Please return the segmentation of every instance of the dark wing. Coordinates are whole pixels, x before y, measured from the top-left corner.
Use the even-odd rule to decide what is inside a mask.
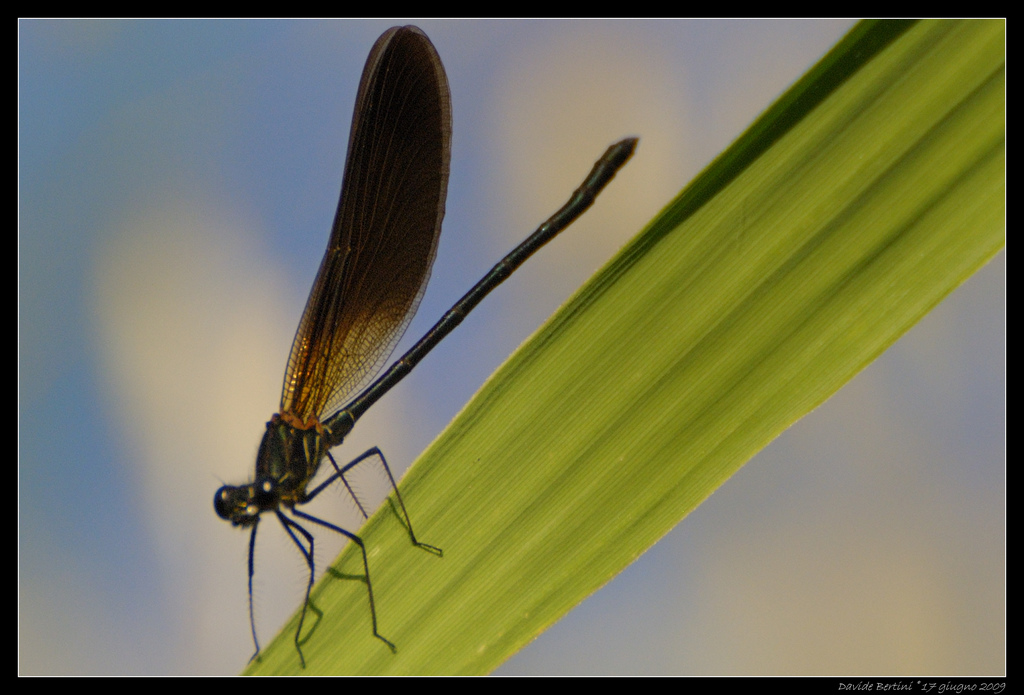
[[[420,29],[411,26],[391,28],[378,39],[366,62],[357,97],[340,199],[329,243],[297,331],[286,370],[280,410],[303,419],[321,418],[377,374],[401,337],[416,310],[429,277],[442,222],[449,173],[451,124],[450,95],[446,76],[436,50]]]

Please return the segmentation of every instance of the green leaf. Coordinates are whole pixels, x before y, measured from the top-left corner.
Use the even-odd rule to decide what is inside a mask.
[[[997,252],[1005,244],[1005,22],[989,21],[863,22],[751,127],[503,366],[415,464],[401,485],[420,538],[445,549],[443,559],[414,548],[392,505],[385,505],[360,532],[367,543],[382,633],[400,647],[396,655],[371,636],[361,557],[351,544],[314,592],[303,638],[308,669],[301,671],[292,640],[298,615],[247,671],[254,674],[487,674],[632,562],[788,426],[826,400]]]

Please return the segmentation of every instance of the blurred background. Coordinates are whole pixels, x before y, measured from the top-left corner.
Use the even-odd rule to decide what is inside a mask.
[[[338,460],[380,444],[397,474],[404,471],[498,365],[684,186],[853,26],[854,21],[25,21],[19,23],[19,667],[22,674],[235,674],[251,655],[246,588],[247,535],[216,517],[211,500],[218,485],[248,481],[264,423],[277,408],[286,356],[334,217],[357,84],[372,42],[390,25],[416,23],[431,37],[447,69],[453,98],[454,138],[447,215],[430,286],[399,350],[407,347],[498,259],[562,203],[609,144],[629,134],[642,136],[637,156],[583,219],[530,261],[360,422]],[[832,399],[784,433],[642,558],[500,668],[498,674],[646,674],[995,675],[1005,673],[1005,260],[1001,254]],[[265,645],[301,601],[305,566],[299,553],[261,525],[255,594],[261,640]],[[337,494],[338,522],[356,525],[350,504]],[[323,567],[338,546],[317,553]]]

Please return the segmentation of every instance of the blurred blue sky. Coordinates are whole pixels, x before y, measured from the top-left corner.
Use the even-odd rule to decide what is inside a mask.
[[[489,266],[561,204],[609,143],[629,134],[643,137],[636,157],[589,214],[530,262],[365,418],[342,451],[358,452],[379,443],[395,468],[403,471],[516,346],[853,25],[853,21],[192,21],[24,21],[19,23],[19,665],[22,674],[228,674],[240,672],[251,652],[245,586],[246,536],[214,516],[211,495],[221,483],[247,480],[264,423],[277,406],[285,359],[335,211],[356,88],[369,47],[386,27],[414,22],[428,33],[446,66],[453,96],[454,142],[447,215],[430,286],[400,349],[429,327]],[[1005,263],[1001,254],[832,399],[784,433],[646,555],[498,670],[504,674],[908,674],[993,675],[1005,672]],[[303,561],[280,540],[261,533],[256,597],[264,643],[301,601]]]

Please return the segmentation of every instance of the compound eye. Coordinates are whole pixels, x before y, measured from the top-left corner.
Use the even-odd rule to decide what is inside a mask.
[[[232,493],[235,488],[225,485],[218,489],[214,498],[214,508],[219,517],[230,520],[232,516],[232,512],[235,507]]]
[[[278,488],[277,481],[271,478],[265,478],[257,481],[254,487],[255,493],[253,502],[259,510],[271,509],[276,507],[279,503]]]

